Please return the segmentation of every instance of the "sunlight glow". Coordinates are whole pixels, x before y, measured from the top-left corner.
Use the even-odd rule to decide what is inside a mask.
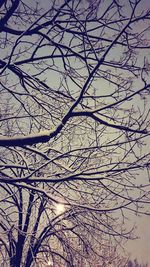
[[[53,266],[53,262],[49,259],[47,263],[48,266]]]
[[[56,204],[55,208],[57,216],[58,215],[59,215],[65,212],[65,206],[63,204],[59,203],[57,204]]]

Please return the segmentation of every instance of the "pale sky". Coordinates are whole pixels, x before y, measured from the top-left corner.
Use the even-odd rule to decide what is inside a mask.
[[[150,267],[150,216],[142,215],[144,216],[139,217],[135,217],[133,218],[133,222],[135,221],[137,225],[137,230],[135,231],[135,235],[140,237],[138,239],[132,241],[128,241],[127,248],[128,252],[131,253],[131,258],[133,259],[137,258],[140,263],[148,263]],[[141,5],[145,7],[145,10],[150,10],[150,1],[148,0],[142,0],[141,3]],[[149,33],[148,39],[150,40],[150,30]],[[148,25],[150,28],[150,21],[148,21]],[[147,143],[147,147],[149,151],[148,145]],[[149,208],[149,213],[150,211],[150,206]]]
[[[127,249],[130,254],[131,252],[131,259],[133,259],[137,258],[140,263],[149,263],[149,267],[150,265],[150,216],[148,216],[144,215],[146,216],[136,217],[134,218],[136,222],[137,226],[137,231],[135,232],[136,236],[140,236],[138,237],[140,238],[132,241],[128,241],[127,245]]]

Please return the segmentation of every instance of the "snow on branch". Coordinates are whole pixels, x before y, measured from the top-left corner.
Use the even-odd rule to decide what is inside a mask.
[[[20,135],[13,137],[6,137],[0,136],[0,146],[6,147],[5,146],[11,147],[14,146],[20,146],[31,145],[39,143],[44,143],[49,141],[51,134],[51,132],[49,131],[45,131],[45,130],[35,134],[30,134],[26,136]]]
[[[65,123],[61,123],[54,131],[45,130],[41,131],[38,133],[34,134],[30,134],[26,136],[20,135],[13,137],[6,137],[0,136],[0,146],[2,147],[6,147],[6,146],[10,147],[15,146],[23,147],[21,146],[31,145],[39,143],[45,143],[58,134],[62,129],[64,125],[67,121],[67,119],[66,118]],[[101,119],[97,116],[92,113],[94,112],[84,111],[78,111],[76,112],[72,112],[68,118],[69,120],[69,117],[84,116],[90,117],[91,118],[103,125],[121,130],[128,132],[138,133],[142,134],[146,134],[148,133],[146,129],[142,130],[138,129],[134,129],[121,125],[112,124],[105,121]]]

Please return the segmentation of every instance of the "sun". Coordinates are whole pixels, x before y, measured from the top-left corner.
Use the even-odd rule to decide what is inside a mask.
[[[65,212],[65,208],[64,204],[59,203],[55,205],[55,210],[57,215],[59,215]]]
[[[48,260],[47,265],[49,266],[53,266],[53,264],[51,260]]]

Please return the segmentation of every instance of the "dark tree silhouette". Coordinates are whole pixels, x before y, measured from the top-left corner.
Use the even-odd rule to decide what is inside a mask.
[[[55,0],[49,1],[1,0],[0,5],[0,51],[0,130],[0,167],[1,201],[1,254],[2,266],[36,266],[41,261],[51,260],[54,266],[62,266],[62,262],[68,266],[79,266],[78,260],[83,261],[82,266],[93,266],[95,256],[95,261],[103,259],[103,266],[108,266],[108,262],[116,262],[112,255],[119,261],[118,253],[114,251],[123,238],[130,238],[130,232],[125,225],[126,216],[131,212],[149,214],[146,206],[150,203],[148,174],[149,162],[148,140],[149,132],[149,64],[147,55],[150,47],[148,32],[148,24],[150,17],[150,12],[147,8],[148,4],[145,0],[122,1],[116,0]],[[57,208],[60,204],[61,213],[57,214]],[[107,256],[104,247],[110,252]]]

